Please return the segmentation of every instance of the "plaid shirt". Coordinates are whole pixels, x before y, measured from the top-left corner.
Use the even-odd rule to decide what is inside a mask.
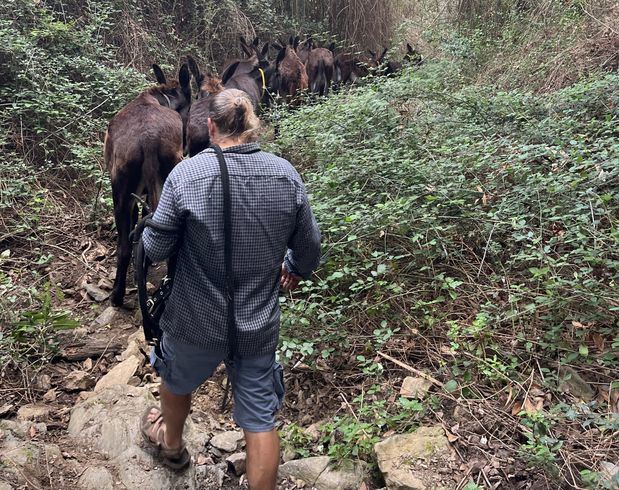
[[[281,265],[284,261],[289,271],[307,279],[318,265],[320,256],[320,233],[309,204],[304,185],[299,175],[288,161],[260,150],[256,142],[223,149],[230,176],[233,231],[233,271],[235,282],[235,313],[237,328],[237,354],[243,358],[275,352],[278,340],[280,313],[278,297]],[[153,218],[155,222],[176,228],[178,233],[161,232],[147,227],[143,234],[144,247],[151,260],[158,262],[168,258],[178,247],[179,253],[173,288],[161,321],[162,330],[175,339],[216,351],[227,351],[227,333],[225,289],[223,217],[223,193],[218,162],[213,150],[208,149],[176,166],[165,181],[160,201]]]

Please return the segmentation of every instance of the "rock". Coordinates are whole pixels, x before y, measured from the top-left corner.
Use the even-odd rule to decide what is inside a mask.
[[[327,467],[320,475],[313,485],[317,490],[357,490],[361,485],[366,475],[366,468],[364,462],[343,461],[339,467],[333,468]]]
[[[195,490],[199,488],[196,484],[196,467],[192,465],[183,472],[170,471],[167,467],[163,466],[159,459],[155,459],[150,451],[146,451],[136,445],[133,445],[112,461],[115,467],[120,482],[125,488],[135,490],[141,489],[156,490],[180,489]]]
[[[56,400],[57,396],[57,389],[53,388],[49,390],[43,395],[43,400],[47,402],[53,402]]]
[[[320,427],[326,422],[316,422],[304,429],[304,432],[314,441],[318,441],[321,435]]]
[[[34,423],[30,421],[26,421],[20,422],[12,420],[0,420],[0,436],[3,431],[8,431],[11,435],[21,439],[27,438],[33,427],[36,433],[40,435],[45,435],[47,432],[47,427],[45,423],[40,422]]]
[[[21,407],[20,408],[17,413],[17,419],[21,421],[31,421],[29,420],[38,421],[43,420],[49,417],[49,414],[51,410],[48,406],[32,404],[28,404]]]
[[[136,387],[140,386],[140,385],[142,381],[138,376],[132,376],[127,382],[128,385]]]
[[[98,281],[97,286],[99,287],[106,290],[112,290],[113,288],[113,281],[110,280],[106,278],[102,278]]]
[[[97,382],[94,391],[98,392],[106,388],[118,385],[126,385],[133,376],[140,365],[142,361],[138,357],[132,356],[113,367],[110,371]]]
[[[28,468],[28,472],[39,474],[37,470],[41,470],[42,474],[47,474],[47,465],[62,462],[63,458],[59,447],[53,444],[43,444],[31,442],[27,442],[17,439],[13,439],[5,441],[0,452],[0,464],[10,467]]]
[[[238,444],[243,438],[242,432],[238,431],[228,431],[217,434],[210,440],[210,444],[217,449],[227,452],[234,452],[237,448]]]
[[[421,399],[425,397],[429,390],[432,386],[432,382],[429,381],[423,378],[413,377],[409,376],[404,379],[400,391],[400,395],[407,398],[416,398]]]
[[[297,453],[294,449],[289,448],[282,450],[282,459],[284,463],[297,459],[298,454]]]
[[[14,407],[14,403],[7,403],[1,406],[0,407],[0,417],[2,417],[6,416],[12,412]]]
[[[90,297],[97,302],[102,302],[106,300],[110,296],[110,292],[105,291],[97,286],[93,284],[87,283],[85,286],[85,290]]]
[[[285,478],[293,478],[297,480],[302,480],[312,487],[314,483],[329,464],[329,456],[317,456],[312,458],[296,459],[283,464],[279,468],[279,475]]]
[[[238,477],[244,474],[246,470],[246,452],[241,452],[230,455],[225,459],[229,469]]]
[[[84,445],[90,446],[109,458],[116,458],[137,444],[142,444],[142,438],[139,432],[139,420],[147,407],[158,404],[148,389],[143,387],[139,388],[123,385],[117,385],[92,394],[88,399],[77,404],[72,410],[68,428],[68,434]],[[204,433],[196,430],[192,421],[188,420],[185,427],[184,436],[191,454],[198,454],[205,446],[207,438]]]
[[[450,484],[443,484],[441,474],[431,468],[443,468],[455,461],[455,455],[445,435],[442,426],[434,427],[421,427],[412,433],[396,435],[376,444],[374,448],[380,469],[383,474],[388,489],[425,490],[447,488],[451,488]],[[432,465],[427,464],[432,459]]]
[[[95,379],[88,373],[84,371],[78,370],[69,373],[64,379],[63,386],[66,391],[85,391],[91,389],[95,384]]]
[[[89,467],[84,472],[80,478],[78,484],[79,487],[86,490],[113,490],[114,486],[113,478],[109,470],[103,467]]]
[[[3,481],[0,481],[0,490],[12,490],[15,488],[7,482]]]
[[[116,317],[118,313],[118,309],[112,306],[108,306],[94,321],[93,323],[99,326],[105,326],[111,324]]]
[[[120,357],[121,361],[123,361],[133,356],[140,358],[144,357],[140,349],[141,346],[146,352],[149,352],[149,348],[147,346],[144,338],[144,334],[142,328],[129,336],[127,340],[127,347]],[[133,328],[132,324],[130,328]]]
[[[619,488],[619,464],[615,464],[611,462],[607,461],[600,462],[600,471],[601,479],[600,483],[602,484],[603,488]]]
[[[49,375],[45,374],[40,374],[35,377],[35,379],[33,383],[33,387],[41,391],[47,391],[52,388],[51,382],[51,378]]]
[[[570,393],[579,400],[590,401],[595,398],[595,392],[588,382],[583,379],[576,371],[576,370],[569,366],[561,366],[558,371],[559,381],[559,390]]]
[[[217,465],[208,465],[196,467],[195,476],[197,484],[197,488],[202,489],[220,489],[222,488],[225,476],[225,463]]]

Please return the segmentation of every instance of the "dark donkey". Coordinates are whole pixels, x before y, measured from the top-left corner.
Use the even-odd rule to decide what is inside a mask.
[[[208,127],[209,109],[209,97],[223,91],[224,87],[220,79],[207,73],[205,74],[201,73],[197,64],[193,58],[188,55],[187,59],[189,67],[198,86],[197,100],[191,106],[189,113],[189,119],[187,125],[186,152],[189,156],[193,156],[210,146],[210,140]]]
[[[137,221],[138,211],[135,199],[132,194],[140,195],[145,193],[151,212],[156,209],[165,179],[176,164],[183,158],[183,121],[180,113],[186,113],[191,103],[190,73],[185,63],[179,71],[179,81],[166,82],[163,72],[157,65],[153,65],[156,77],[160,84],[145,91],[127,105],[110,121],[104,143],[104,160],[111,177],[115,220],[118,235],[117,250],[117,269],[111,301],[114,306],[121,306],[125,295],[126,276],[132,250],[129,236]]]
[[[258,113],[260,103],[266,95],[267,81],[266,74],[269,64],[266,58],[270,46],[266,43],[260,52],[256,47],[255,51],[247,59],[237,60],[229,63],[224,70],[221,76],[221,81],[226,89],[238,89],[247,93],[253,105],[255,113]]]

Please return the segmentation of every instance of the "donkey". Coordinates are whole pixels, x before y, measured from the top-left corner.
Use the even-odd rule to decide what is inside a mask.
[[[293,99],[299,92],[307,89],[309,85],[307,73],[305,66],[299,58],[296,52],[298,45],[298,38],[294,39],[291,38],[287,46],[279,46],[279,52],[276,58],[272,76],[270,80],[270,90],[280,95],[289,101]]]
[[[186,142],[185,153],[192,156],[209,147],[210,143],[210,138],[207,124],[209,116],[209,96],[218,94],[225,89],[220,79],[208,73],[202,74],[197,64],[191,56],[187,56],[187,60],[189,68],[198,86],[197,100],[192,103],[189,113],[189,118],[187,123]]]
[[[309,53],[307,64],[307,72],[309,80],[310,90],[314,93],[323,96],[327,96],[332,81],[334,77],[335,68],[334,61],[334,55],[335,43],[332,43],[329,49],[323,48],[318,48],[312,49]]]
[[[260,102],[266,97],[268,82],[266,72],[269,67],[269,63],[266,58],[269,48],[268,42],[260,51],[246,59],[234,61],[227,66],[221,75],[221,82],[227,90],[232,88],[241,90],[247,93],[252,103],[255,112],[258,113]]]
[[[299,39],[297,36],[294,41],[297,45],[296,52],[299,58],[304,65],[307,65],[310,53],[313,48],[313,39],[311,38],[307,39],[303,44],[299,46]]]
[[[420,53],[416,50],[407,42],[407,52],[401,62],[391,60],[386,62],[384,60],[389,48],[385,48],[380,57],[376,61],[378,72],[382,75],[389,76],[401,71],[405,64],[409,64],[416,66],[423,64],[423,59]]]
[[[369,74],[369,69],[371,61],[349,53],[340,53],[335,58],[334,63],[335,67],[334,82],[340,84],[355,83],[357,79],[365,77]]]
[[[164,181],[172,169],[183,158],[183,123],[182,114],[187,113],[191,102],[190,74],[187,65],[183,63],[178,74],[178,80],[167,82],[162,71],[157,65],[153,65],[155,75],[160,84],[145,91],[122,109],[110,122],[105,136],[104,147],[104,159],[106,167],[110,174],[113,198],[115,222],[118,234],[117,247],[117,271],[111,298],[112,306],[122,306],[125,293],[127,269],[131,258],[131,245],[129,236],[137,221],[138,210],[132,194],[140,195],[146,192],[148,205],[153,212],[157,207]]]

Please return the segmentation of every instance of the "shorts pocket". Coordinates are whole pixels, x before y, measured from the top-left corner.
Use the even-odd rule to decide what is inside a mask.
[[[284,400],[285,390],[283,367],[276,361],[273,366],[273,374],[274,390],[278,400],[277,410],[279,410],[282,406]]]
[[[157,349],[154,345],[151,349],[150,356],[150,361],[151,365],[160,377],[165,380],[168,380],[170,376],[170,370],[171,360],[169,354],[164,350],[163,339],[158,348]]]

